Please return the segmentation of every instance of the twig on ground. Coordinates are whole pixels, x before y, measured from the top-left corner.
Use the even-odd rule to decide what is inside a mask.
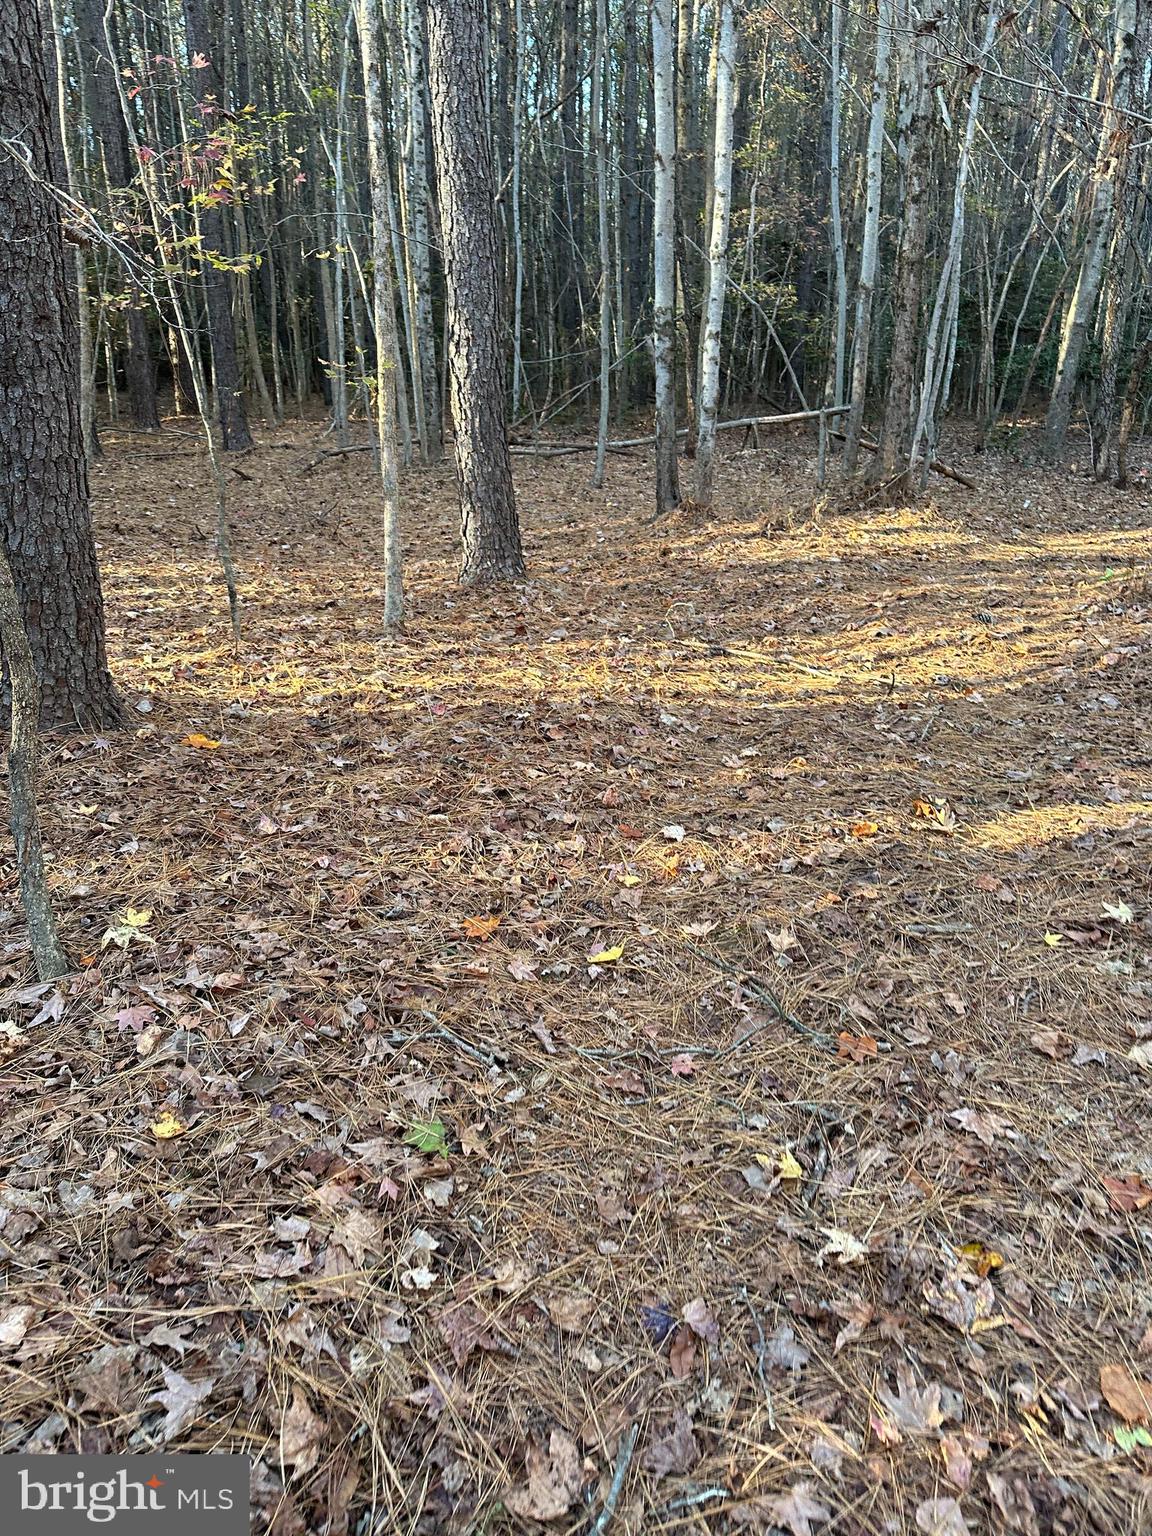
[[[719,958],[708,954],[689,942],[683,940],[685,948],[720,972],[735,979],[758,1000],[770,1006],[779,1020],[786,1024],[798,1034],[825,1049],[836,1051],[838,1047],[837,1042],[830,1036],[807,1025],[786,1009],[768,986],[757,978]],[[747,1042],[758,1030],[759,1026],[746,1033],[720,1054],[729,1054]]]
[[[776,1426],[772,1395],[767,1377],[765,1361],[767,1346],[766,1334],[758,1312],[751,1300],[746,1286],[741,1286],[740,1295],[751,1315],[756,1328],[758,1341],[756,1350],[757,1360],[757,1372],[765,1398],[768,1417],[769,1427],[775,1432]]]
[[[612,1480],[602,1510],[589,1532],[589,1536],[603,1536],[613,1517],[627,1471],[632,1460],[639,1433],[639,1424],[635,1422],[622,1437],[619,1446]]]

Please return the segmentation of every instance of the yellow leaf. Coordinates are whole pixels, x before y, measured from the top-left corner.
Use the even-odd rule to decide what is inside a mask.
[[[857,838],[866,838],[875,835],[879,830],[879,824],[873,821],[859,821],[850,826],[850,834]]]
[[[1058,947],[1062,942],[1062,935],[1048,931],[1044,934],[1044,943],[1051,947]]]
[[[624,950],[624,945],[622,944],[593,954],[589,958],[588,964],[608,964],[617,961],[622,957]]]
[[[147,925],[151,920],[153,913],[152,909],[137,909],[128,906],[121,917],[124,924],[132,928],[141,928]]]
[[[1003,1267],[1005,1260],[998,1251],[987,1248],[982,1242],[972,1241],[962,1245],[957,1251],[959,1256],[983,1279],[989,1272]]]
[[[781,1179],[800,1179],[803,1175],[804,1170],[792,1153],[786,1150],[782,1153],[777,1162],[778,1173]]]
[[[641,883],[641,878],[634,874],[625,874],[619,877],[619,883],[628,888],[631,888]]]
[[[192,733],[183,738],[182,745],[208,751],[213,751],[219,748],[221,744],[220,740],[210,738],[200,733]]]
[[[99,807],[96,803],[91,805],[78,805],[76,808],[77,813],[84,816],[89,816],[97,813]]]
[[[186,1133],[188,1127],[169,1110],[164,1110],[157,1121],[152,1124],[150,1128],[153,1134],[160,1140],[167,1140],[174,1139]]]
[[[465,918],[462,925],[465,933],[468,937],[481,940],[485,940],[490,937],[502,920],[499,914],[489,915]]]

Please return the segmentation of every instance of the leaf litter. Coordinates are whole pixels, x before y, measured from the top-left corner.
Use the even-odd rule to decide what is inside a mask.
[[[453,580],[450,471],[411,476],[413,616],[383,660],[378,646],[379,535],[370,465],[332,458],[308,482],[342,507],[338,526],[302,507],[295,476],[315,451],[309,425],[256,452],[237,498],[237,556],[247,576],[244,642],[233,656],[199,522],[204,485],[191,449],[181,485],[144,445],[119,443],[93,468],[114,663],[127,697],[149,702],[121,737],[47,743],[44,800],[55,890],[80,970],[57,988],[28,987],[28,951],[12,901],[4,917],[0,1065],[4,1087],[0,1365],[5,1452],[241,1449],[253,1456],[257,1528],[305,1536],[374,1510],[379,1528],[466,1534],[500,1517],[561,1529],[596,1518],[627,1440],[616,1529],[651,1530],[695,1511],[711,1530],[816,1533],[865,1509],[869,1529],[1136,1529],[1148,1472],[1148,1305],[1141,1258],[1152,1207],[1145,1129],[1152,990],[1146,979],[1152,799],[1138,729],[1151,614],[1140,582],[1099,579],[1144,557],[1139,503],[984,455],[978,509],[955,487],[915,511],[835,510],[765,534],[765,504],[802,505],[812,473],[801,441],[725,461],[727,513],[647,524],[647,467],[620,461],[600,502],[569,460],[518,465],[533,574],[518,588],[464,596]],[[174,483],[163,559],[139,553],[148,475]],[[1014,621],[995,633],[973,623],[972,582]],[[1101,680],[1126,708],[1100,713]]]

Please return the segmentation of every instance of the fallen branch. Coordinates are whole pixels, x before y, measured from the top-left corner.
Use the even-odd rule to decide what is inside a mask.
[[[929,466],[932,471],[959,484],[973,491],[978,489],[976,483],[958,471],[938,460],[931,460]],[[875,453],[879,452],[879,444],[861,437],[860,446],[870,452]],[[838,441],[846,441],[844,433],[829,430],[829,436]]]
[[[776,425],[844,414],[848,407],[809,409],[787,413],[740,418],[716,423],[716,431],[743,429],[764,425]],[[534,453],[547,456],[595,451],[597,444],[593,441],[551,446],[516,443],[510,445],[513,452]],[[656,441],[655,433],[640,437],[607,442],[607,451],[618,451],[651,445]],[[677,437],[687,437],[692,429],[685,427],[678,429]],[[348,450],[329,450],[333,452]]]

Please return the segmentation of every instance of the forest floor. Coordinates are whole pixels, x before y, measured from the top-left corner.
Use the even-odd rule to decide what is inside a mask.
[[[588,457],[516,459],[530,580],[483,596],[456,587],[451,473],[414,470],[404,483],[411,617],[399,644],[380,645],[381,543],[371,456],[324,457],[312,426],[275,432],[230,472],[245,633],[234,655],[213,551],[211,484],[192,441],[120,436],[92,475],[114,667],[130,711],[122,734],[49,742],[44,794],[53,884],[78,973],[59,987],[32,986],[10,864],[0,928],[0,1161],[0,1451],[234,1450],[253,1456],[256,1528],[281,1535],[570,1533],[1122,1533],[1152,1530],[1152,1233],[1152,749],[1150,499],[997,456],[965,459],[978,493],[938,480],[916,510],[839,509],[814,502],[811,444],[791,436],[723,460],[717,520],[686,514],[652,525],[648,460],[613,456],[605,491],[587,490]]]

